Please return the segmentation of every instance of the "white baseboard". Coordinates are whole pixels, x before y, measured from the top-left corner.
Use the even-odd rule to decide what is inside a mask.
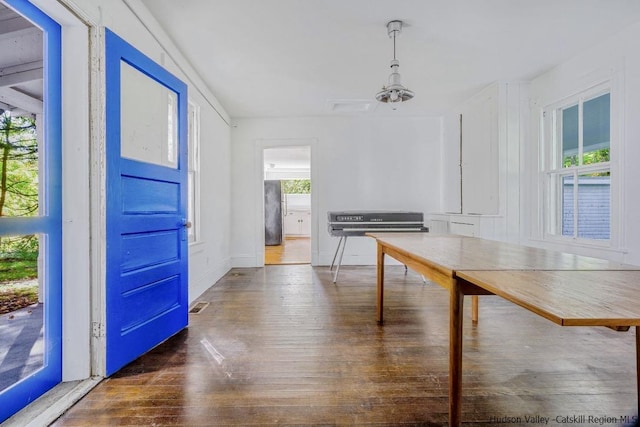
[[[196,299],[204,292],[212,286],[231,269],[231,263],[229,257],[222,262],[218,263],[197,278],[190,280],[189,297],[189,302],[191,303]]]
[[[235,256],[231,258],[231,268],[248,268],[257,267],[256,262],[256,254],[252,255]]]

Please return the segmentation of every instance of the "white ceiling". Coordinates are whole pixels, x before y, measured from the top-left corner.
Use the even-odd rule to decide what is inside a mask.
[[[640,0],[262,0],[142,0],[195,68],[232,117],[281,117],[338,114],[330,107],[333,100],[362,100],[372,102],[376,109],[365,114],[439,115],[495,80],[529,80],[579,52],[640,19]],[[416,97],[392,112],[388,105],[373,102],[373,98],[388,78],[393,45],[384,25],[394,19],[404,20],[406,26],[397,40],[397,52],[403,84],[416,93]]]
[[[42,113],[43,109],[42,103],[43,93],[42,75],[43,71],[43,36],[42,31],[13,11],[0,3],[0,110],[11,110],[16,114]]]

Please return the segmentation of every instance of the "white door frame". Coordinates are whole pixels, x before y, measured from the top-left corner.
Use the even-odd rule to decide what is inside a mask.
[[[318,138],[292,138],[290,139],[257,139],[255,145],[255,166],[256,176],[254,198],[256,209],[254,220],[256,257],[255,264],[258,268],[264,266],[265,253],[264,222],[264,150],[268,148],[273,148],[310,146],[310,170],[312,190],[311,191],[311,265],[318,265],[319,253],[318,225],[319,223],[318,200],[319,196],[318,185],[318,164],[317,160]]]
[[[90,198],[90,151],[92,146],[90,128],[90,72],[87,66],[90,62],[89,32],[91,24],[84,17],[59,3],[46,0],[32,0],[30,1],[62,26],[62,98],[68,100],[62,103],[62,226],[63,232],[62,253],[63,293],[62,308],[63,324],[62,335],[63,341],[62,382],[89,378],[92,374],[90,337],[91,323],[91,290],[88,284],[95,285],[91,279]]]

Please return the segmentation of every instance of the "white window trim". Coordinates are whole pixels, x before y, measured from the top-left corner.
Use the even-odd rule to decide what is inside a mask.
[[[188,120],[189,124],[188,141],[189,141],[188,152],[189,161],[188,172],[189,177],[193,174],[193,188],[188,184],[189,200],[193,200],[193,215],[190,219],[192,224],[188,232],[189,245],[194,245],[200,243],[200,187],[200,149],[201,137],[200,128],[200,106],[191,100],[188,101]],[[191,210],[191,202],[187,208]]]
[[[623,218],[624,208],[622,195],[624,188],[624,142],[622,138],[624,122],[624,107],[623,90],[622,74],[613,69],[610,78],[589,86],[578,92],[561,100],[549,104],[542,108],[540,116],[541,141],[540,148],[539,181],[538,185],[542,192],[541,217],[542,240],[549,242],[575,246],[608,249],[617,251],[624,250],[624,229]],[[608,169],[611,173],[611,195],[610,236],[609,240],[601,240],[562,236],[550,233],[550,220],[551,210],[557,204],[550,192],[549,176],[554,172],[562,172],[555,165],[562,148],[554,140],[557,136],[557,128],[554,111],[562,107],[574,104],[581,100],[587,100],[609,92],[611,101],[610,130],[611,134],[610,147],[610,161],[582,167],[584,169]]]

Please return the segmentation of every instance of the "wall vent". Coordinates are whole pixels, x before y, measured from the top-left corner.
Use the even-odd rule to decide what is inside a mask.
[[[200,301],[195,303],[189,311],[190,314],[200,314],[205,308],[209,306],[209,304],[211,303],[207,302]]]
[[[328,107],[331,112],[338,113],[364,113],[374,111],[376,104],[371,100],[349,99],[328,99],[327,102]]]

